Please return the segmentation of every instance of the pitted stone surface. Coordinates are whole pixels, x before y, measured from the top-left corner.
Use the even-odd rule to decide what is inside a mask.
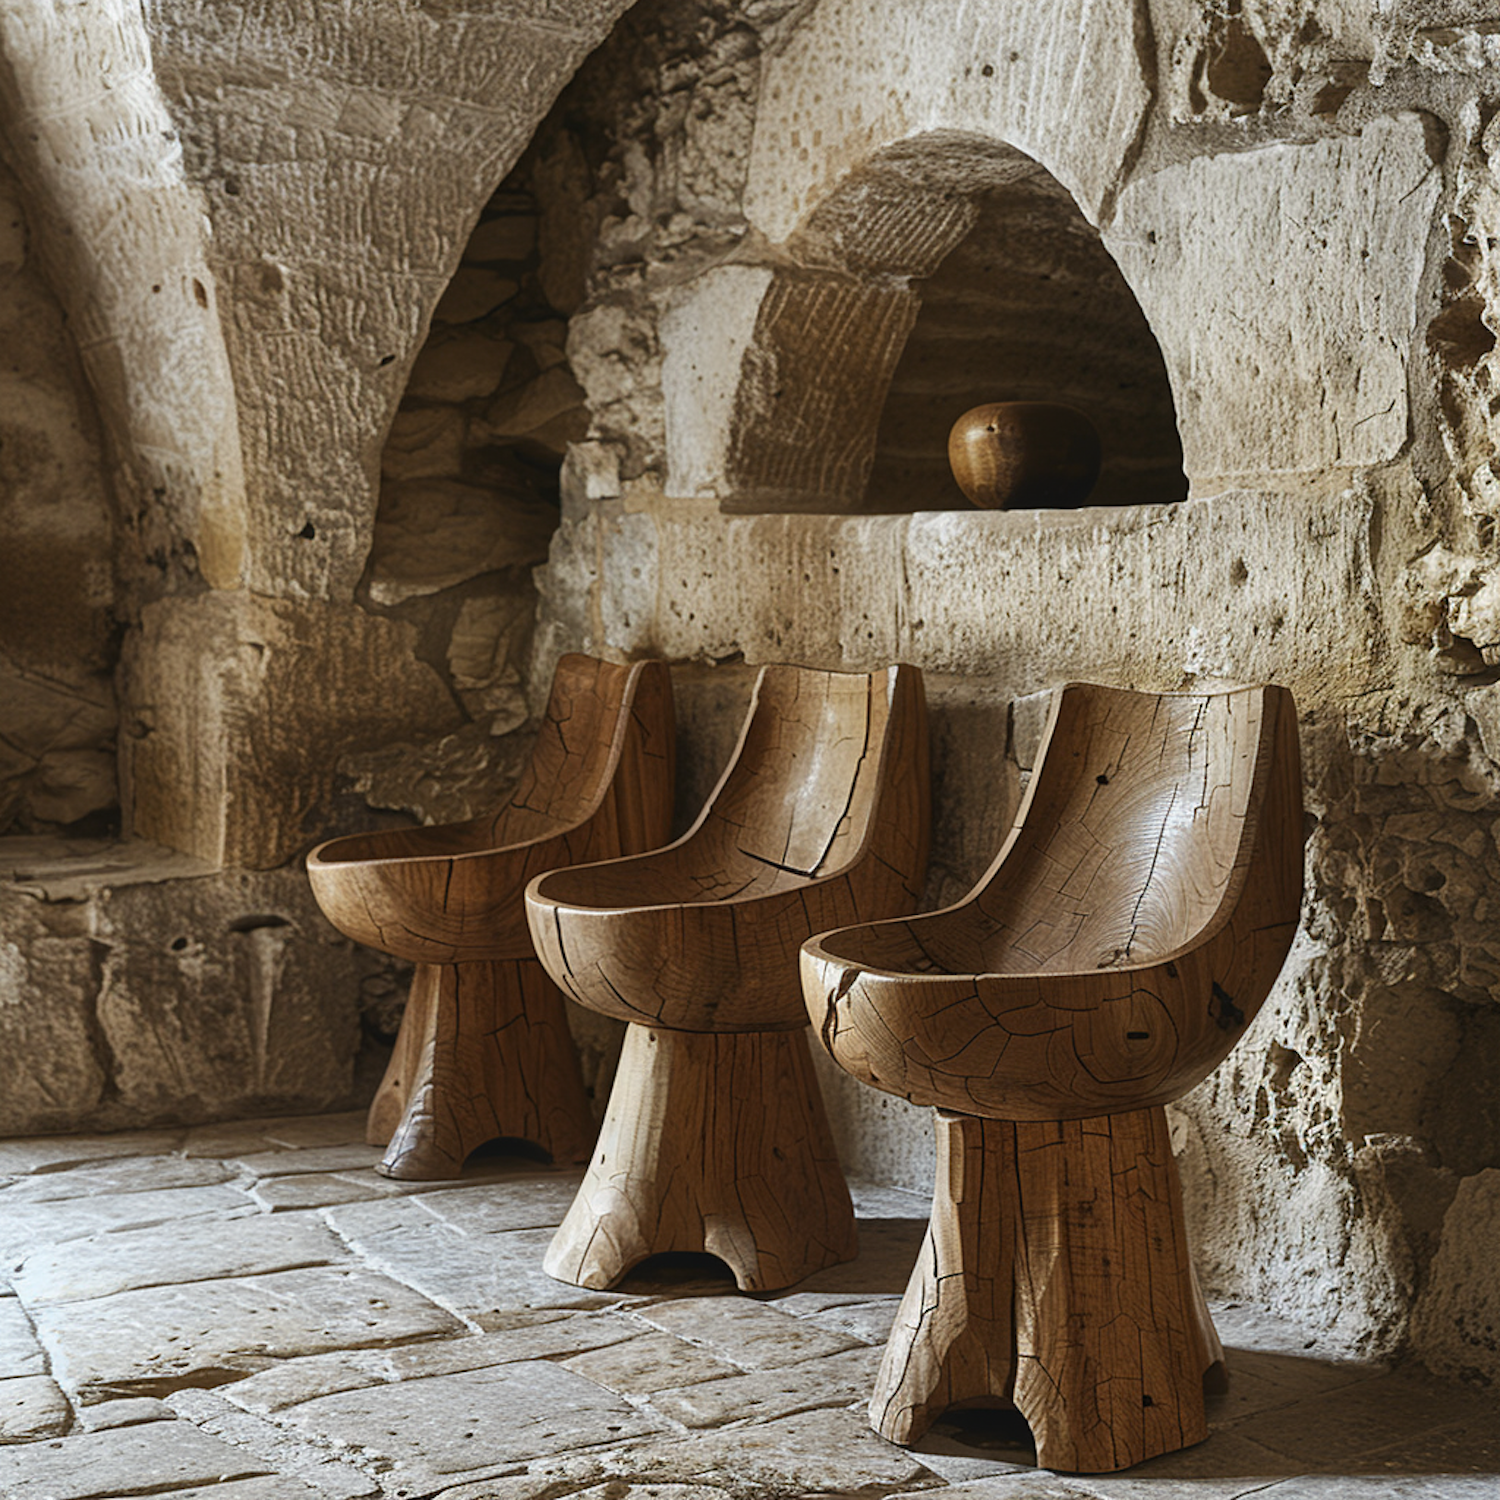
[[[516,1468],[539,1456],[628,1440],[663,1425],[583,1377],[546,1362],[520,1362],[325,1396],[284,1411],[283,1421],[381,1463],[389,1481],[419,1493],[467,1475]]]

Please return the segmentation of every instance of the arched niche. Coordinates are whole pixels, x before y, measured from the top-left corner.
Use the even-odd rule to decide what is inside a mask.
[[[1106,463],[1090,505],[1129,505],[1180,500],[1187,492],[1173,400],[1162,353],[1140,306],[1096,231],[1066,189],[1032,158],[1000,141],[938,131],[885,149],[843,180],[790,237],[776,265],[726,267],[710,275],[670,313],[665,330],[670,491],[718,497],[725,512],[882,513],[971,508],[951,478],[945,451],[951,424],[971,406],[995,400],[1062,400],[1085,411],[1101,431]],[[716,359],[733,373],[713,379],[705,373]]]

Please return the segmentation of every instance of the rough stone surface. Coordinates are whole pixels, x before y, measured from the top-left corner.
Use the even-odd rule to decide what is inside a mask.
[[[186,1422],[169,1421],[76,1436],[58,1442],[0,1449],[0,1490],[13,1500],[113,1500],[123,1494],[140,1493],[148,1475],[155,1488],[175,1482],[177,1488],[232,1480],[269,1472],[244,1453],[203,1433]]]
[[[9,981],[0,990],[0,1035],[6,1042],[1,1062],[0,1129],[17,1134],[83,1124],[106,1128],[160,1121],[203,1120],[257,1110],[338,1106],[355,1096],[362,984],[391,969],[390,962],[353,947],[321,917],[301,871],[194,873],[147,845],[104,848],[86,845],[64,846],[63,858],[22,864],[31,874],[0,889],[0,960]],[[61,1185],[30,1185],[24,1195],[38,1200]],[[173,1181],[187,1182],[188,1167],[172,1164]]]
[[[1126,0],[1100,5],[1066,3],[1038,10],[1020,0],[1009,0],[954,16],[939,4],[885,10],[841,0],[821,6],[772,65],[763,88],[746,201],[749,218],[773,240],[783,240],[842,173],[890,141],[936,131],[965,131],[1009,142],[1032,156],[1064,183],[1094,220],[1113,189],[1143,122],[1149,91],[1133,41],[1136,8]]]
[[[416,637],[410,627],[348,607],[271,600],[239,591],[159,603],[146,611],[142,635],[130,648],[132,720],[125,739],[130,825],[139,835],[218,863],[265,869],[285,862],[327,824],[335,764],[340,754],[371,748],[415,722],[431,730],[457,725],[458,711],[435,672],[415,658]],[[306,691],[310,679],[320,684],[316,696]]]
[[[38,1330],[59,1382],[87,1402],[118,1394],[163,1394],[188,1385],[215,1384],[222,1371],[248,1373],[268,1362],[338,1347],[356,1347],[435,1336],[455,1330],[456,1321],[418,1294],[384,1276],[342,1266],[274,1272],[237,1279],[201,1281],[122,1292],[84,1302],[58,1303],[37,1310]]]
[[[108,673],[113,661],[108,611],[115,595],[111,563],[112,528],[101,443],[91,399],[76,375],[61,310],[46,284],[17,180],[0,167],[0,332],[9,355],[0,369],[0,524],[8,541],[0,565],[0,783],[0,831],[45,829],[109,809],[116,801],[112,752],[117,713]]]
[[[70,1406],[56,1382],[49,1377],[37,1375],[20,1375],[0,1379],[0,1443],[13,1443],[57,1436],[68,1428],[72,1414]]]
[[[1408,437],[1406,385],[1418,327],[1417,295],[1441,176],[1422,118],[1409,115],[1373,123],[1355,139],[1204,158],[1132,181],[1104,238],[1135,289],[1164,352],[1182,426],[1186,468],[1194,482],[1208,485],[1226,475],[1335,471],[1395,458]]]

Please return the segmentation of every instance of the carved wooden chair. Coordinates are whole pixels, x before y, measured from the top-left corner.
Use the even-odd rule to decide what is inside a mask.
[[[670,679],[665,663],[613,664],[570,654],[557,664],[545,719],[529,763],[508,801],[493,815],[462,823],[339,838],[314,848],[306,862],[315,897],[333,924],[358,942],[416,963],[411,994],[392,1058],[369,1115],[367,1139],[389,1147],[378,1170],[394,1178],[429,1180],[457,1177],[469,1152],[495,1137],[519,1137],[542,1147],[557,1161],[586,1161],[596,1134],[560,994],[537,961],[526,927],[522,894],[531,877],[555,866],[657,847],[670,837],[675,744]]]
[[[1194,1279],[1164,1109],[1226,1058],[1269,992],[1293,938],[1300,906],[1302,818],[1296,714],[1290,693],[1272,686],[1201,695],[1154,695],[1073,684],[1058,694],[1039,766],[998,860],[963,903],[929,915],[826,933],[803,949],[806,1005],[830,1054],[856,1078],[937,1110],[938,1181],[929,1236],[896,1320],[871,1404],[872,1425],[893,1442],[913,1442],[950,1405],[1013,1405],[1030,1423],[1042,1466],[1092,1473],[1118,1469],[1205,1438],[1204,1377],[1222,1378],[1222,1351]]]
[[[856,1253],[853,1215],[807,1047],[797,968],[799,944],[827,926],[914,910],[925,869],[929,831],[925,699],[917,669],[901,666],[867,676],[771,666],[763,670],[733,759],[694,827],[676,844],[655,854],[553,872],[533,881],[526,898],[536,950],[552,976],[578,1003],[630,1023],[596,1155],[545,1261],[549,1274],[593,1289],[612,1286],[645,1257],[665,1251],[706,1251],[723,1259],[745,1290],[777,1289]]]

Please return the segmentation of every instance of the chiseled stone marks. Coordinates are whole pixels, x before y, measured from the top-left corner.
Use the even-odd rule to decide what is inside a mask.
[[[216,282],[208,263],[209,227],[155,74],[141,7],[112,2],[87,8],[54,3],[8,8],[0,25],[0,46],[16,96],[10,139],[21,154],[18,164],[37,194],[62,289],[102,416],[130,463],[128,525],[140,528],[143,542],[177,554],[186,543],[203,578],[218,589],[237,586],[246,566],[246,516],[239,428],[230,361],[218,315]]]
[[[1374,121],[1355,137],[1195,159],[1131,181],[1104,238],[1138,296],[1163,351],[1175,395],[1187,470],[1196,483],[1227,475],[1315,472],[1377,463],[1395,458],[1408,438],[1407,369],[1418,319],[1416,297],[1441,178],[1424,118],[1410,113]]]
[[[1071,0],[1041,8],[1016,0],[956,10],[938,0],[876,9],[853,0],[825,0],[768,66],[756,130],[746,202],[748,217],[773,240],[782,240],[842,175],[878,149],[914,134],[946,129],[993,136],[1028,152],[1067,186],[1093,222],[1112,193],[1142,126],[1150,93],[1137,49],[1138,5],[1131,0]]]

